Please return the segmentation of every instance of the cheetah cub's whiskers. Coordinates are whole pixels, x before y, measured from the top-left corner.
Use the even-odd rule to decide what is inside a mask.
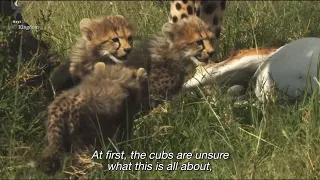
[[[109,58],[115,62],[116,63],[120,63],[121,64],[127,60],[121,61],[119,60],[115,57],[110,54],[109,53]]]

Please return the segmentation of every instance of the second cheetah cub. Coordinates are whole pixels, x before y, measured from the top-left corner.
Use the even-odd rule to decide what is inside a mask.
[[[146,72],[143,68],[135,69],[127,68],[120,64],[111,65],[107,65],[102,62],[99,62],[94,65],[93,73],[85,77],[83,81],[77,86],[69,90],[62,92],[48,107],[48,113],[47,132],[48,144],[43,153],[42,165],[43,171],[49,174],[56,172],[60,167],[63,151],[70,151],[74,156],[73,160],[76,162],[76,166],[83,157],[79,159],[79,155],[87,149],[92,150],[93,147],[98,148],[110,138],[114,138],[124,140],[131,135],[133,121],[133,117],[136,112],[136,106],[139,101],[141,84],[146,80],[147,76]],[[120,137],[118,133],[119,128],[123,132],[124,136]],[[92,151],[87,159],[91,157]],[[80,166],[84,166],[82,163]]]
[[[201,19],[195,16],[190,16],[189,18],[181,20],[176,23],[165,23],[162,28],[162,33],[159,34],[152,37],[133,49],[132,53],[128,57],[128,61],[124,64],[129,67],[144,67],[148,73],[148,83],[145,84],[145,88],[147,92],[144,93],[145,99],[142,105],[143,110],[149,111],[151,109],[158,106],[158,105],[162,100],[169,99],[180,92],[183,85],[186,72],[182,62],[184,62],[192,57],[202,62],[206,62],[214,53],[214,49],[211,41],[213,37],[213,33],[208,25],[204,23]]]

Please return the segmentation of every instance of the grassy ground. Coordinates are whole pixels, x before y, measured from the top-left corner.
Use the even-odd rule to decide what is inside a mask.
[[[211,163],[212,171],[111,171],[94,171],[90,175],[102,178],[123,179],[150,179],[225,178],[320,178],[319,138],[320,134],[319,124],[320,112],[319,103],[313,98],[306,100],[294,105],[283,104],[279,105],[269,104],[260,109],[250,105],[244,108],[234,108],[229,98],[222,89],[213,87],[212,89],[217,99],[217,105],[213,105],[210,98],[205,98],[196,94],[186,93],[181,95],[164,107],[163,111],[155,113],[137,121],[135,133],[131,149],[141,152],[215,152],[229,152],[230,158],[226,160],[190,160],[190,162]],[[222,36],[218,56],[223,59],[231,47],[246,48],[258,46],[280,46],[293,40],[303,37],[312,36],[319,37],[320,30],[318,10],[320,9],[320,2],[270,2],[264,1],[250,2],[240,1],[228,2],[223,24]],[[20,91],[16,83],[11,83],[3,78],[8,72],[12,71],[6,64],[5,57],[1,57],[2,61],[1,65],[0,114],[1,121],[0,134],[0,178],[50,178],[40,172],[35,166],[35,160],[43,147],[45,142],[45,113],[44,108],[48,102],[43,96],[41,88]],[[168,7],[168,1],[163,4],[149,1],[121,2],[70,2],[66,1],[56,2],[38,2],[26,1],[23,14],[30,25],[36,25],[39,16],[41,8],[47,17],[49,10],[53,13],[48,23],[42,25],[45,31],[43,38],[52,44],[54,49],[66,56],[79,34],[79,22],[82,18],[110,14],[121,14],[128,17],[135,26],[137,31],[137,41],[142,37],[150,36],[160,30],[163,23],[167,21]],[[18,75],[31,68],[25,64],[17,64]],[[172,160],[162,160],[165,165]],[[63,177],[58,174],[51,178]],[[177,160],[181,164],[187,160]],[[150,159],[149,163],[157,163]],[[138,159],[131,162],[139,162]]]

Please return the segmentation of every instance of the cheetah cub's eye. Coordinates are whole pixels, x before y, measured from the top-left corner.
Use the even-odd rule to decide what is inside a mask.
[[[115,42],[119,42],[119,38],[113,38],[112,41]]]
[[[107,43],[109,41],[104,41],[101,43],[102,45]]]

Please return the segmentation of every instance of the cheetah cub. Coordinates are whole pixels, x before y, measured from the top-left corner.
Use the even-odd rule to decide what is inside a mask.
[[[67,62],[61,65],[58,68],[51,77],[51,87],[48,88],[53,89],[57,94],[63,90],[69,89],[80,81],[84,77],[91,72],[95,63],[101,61],[110,64],[119,63],[123,63],[126,59],[131,50],[133,43],[133,36],[134,32],[133,27],[126,18],[120,15],[114,16],[105,16],[93,19],[85,18],[80,21],[80,25],[81,37],[74,46]]]
[[[227,1],[225,0],[217,0],[213,1],[203,0],[174,0],[176,1],[171,1],[170,6],[170,10],[169,23],[175,23],[185,18],[189,18],[191,16],[196,16],[203,20],[207,25],[211,27],[211,30],[214,35],[214,38],[212,38],[212,43],[215,50],[218,46],[219,40],[220,40],[222,23]],[[201,65],[209,63],[207,62],[201,62],[193,58],[192,61],[197,65]],[[209,62],[216,63],[218,62],[218,59],[215,57],[209,59]]]
[[[132,130],[133,116],[136,112],[136,107],[139,102],[141,84],[147,79],[147,73],[143,68],[135,69],[127,68],[120,64],[110,65],[106,65],[102,62],[98,62],[94,66],[93,72],[84,78],[82,82],[77,86],[61,93],[48,107],[48,113],[47,132],[48,144],[44,150],[43,154],[42,165],[43,171],[49,174],[56,172],[60,167],[63,152],[71,152],[74,156],[73,160],[77,163],[81,161],[77,157],[87,148],[98,148],[110,138],[116,138],[122,140],[129,138]],[[125,132],[119,134],[119,129]],[[93,152],[91,150],[89,157]]]
[[[196,16],[191,16],[174,23],[165,23],[162,28],[162,34],[157,35],[144,42],[138,47],[134,48],[128,59],[126,66],[139,68],[140,67],[147,69],[148,75],[148,83],[145,84],[145,89],[149,92],[145,92],[145,100],[142,107],[148,111],[152,108],[157,106],[160,102],[156,99],[162,100],[177,94],[181,89],[184,82],[185,69],[182,65],[182,61],[188,60],[192,57],[199,59],[200,61],[204,61],[212,56],[214,51],[212,43],[213,34],[209,26]]]

